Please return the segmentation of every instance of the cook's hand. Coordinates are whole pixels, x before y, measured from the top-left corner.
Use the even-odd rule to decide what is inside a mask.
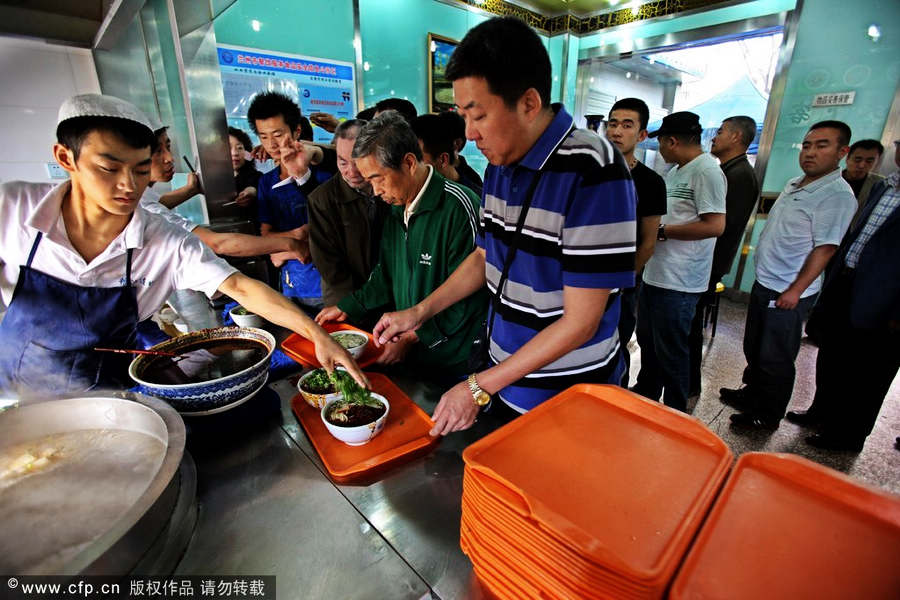
[[[321,325],[327,322],[335,321],[342,322],[346,320],[348,316],[345,312],[340,309],[335,305],[323,308],[316,316],[315,320],[317,324]]]
[[[798,305],[800,298],[800,293],[789,288],[782,293],[776,301],[776,307],[782,309],[788,310],[793,309]]]
[[[330,114],[322,112],[314,112],[309,115],[309,119],[316,125],[331,133],[335,131],[339,123],[337,118]]]
[[[316,358],[329,374],[333,372],[336,365],[342,365],[358,384],[365,388],[370,388],[370,383],[365,375],[348,352],[321,328],[316,328],[320,330],[315,336],[314,342],[315,346]]]
[[[252,187],[248,186],[243,190],[236,196],[235,200],[240,207],[245,207],[251,204],[256,197],[256,189]]]
[[[473,425],[479,412],[479,407],[475,404],[467,382],[461,382],[443,394],[432,416],[435,424],[428,434],[432,436],[444,435],[453,432],[467,429]]]
[[[373,336],[377,346],[382,346],[392,341],[397,342],[401,334],[417,330],[422,325],[421,310],[416,305],[408,309],[401,311],[385,313],[379,320],[373,330]]]
[[[386,365],[395,364],[403,361],[411,349],[418,340],[417,335],[413,332],[409,332],[401,334],[399,342],[386,344],[382,353],[377,360],[377,364],[382,364]]]
[[[285,136],[280,144],[280,163],[286,170],[290,176],[297,178],[302,177],[308,172],[311,158],[311,151],[304,144],[289,137]]]

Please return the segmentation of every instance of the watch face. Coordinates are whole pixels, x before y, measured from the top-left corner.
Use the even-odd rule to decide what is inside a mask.
[[[490,401],[490,396],[485,392],[481,391],[475,398],[475,403],[479,406],[483,406],[487,405]]]

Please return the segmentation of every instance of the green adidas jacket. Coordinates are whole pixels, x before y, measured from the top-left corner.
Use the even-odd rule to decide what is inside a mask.
[[[337,306],[346,313],[351,321],[359,320],[377,311],[402,310],[415,305],[442,284],[475,248],[475,237],[478,226],[479,200],[471,190],[446,179],[432,169],[431,178],[410,220],[408,232],[403,222],[403,207],[395,206],[386,220],[382,234],[380,260],[363,286],[339,302]],[[476,293],[448,308],[423,324],[416,332],[420,343],[409,353],[409,360],[424,366],[439,366],[442,371],[463,374],[471,349],[486,316],[489,296],[485,287]]]

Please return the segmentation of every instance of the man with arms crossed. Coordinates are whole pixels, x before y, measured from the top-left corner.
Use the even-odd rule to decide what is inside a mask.
[[[743,239],[746,227],[759,196],[759,186],[753,167],[747,158],[746,153],[756,134],[756,123],[752,118],[743,116],[725,118],[713,139],[710,153],[719,160],[727,181],[725,230],[716,240],[708,289],[699,301],[691,327],[690,341],[691,377],[690,396],[699,395],[701,386],[701,369],[703,342],[703,314],[705,307],[715,302],[716,286],[729,271]]]

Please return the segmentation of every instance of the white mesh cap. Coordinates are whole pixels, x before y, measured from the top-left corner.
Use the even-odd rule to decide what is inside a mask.
[[[151,129],[154,133],[166,126],[157,118],[152,115],[148,115],[148,120]]]
[[[84,94],[71,97],[64,101],[59,110],[57,124],[72,118],[92,116],[123,118],[138,123],[153,131],[152,124],[146,115],[132,104],[113,96],[97,94]]]

